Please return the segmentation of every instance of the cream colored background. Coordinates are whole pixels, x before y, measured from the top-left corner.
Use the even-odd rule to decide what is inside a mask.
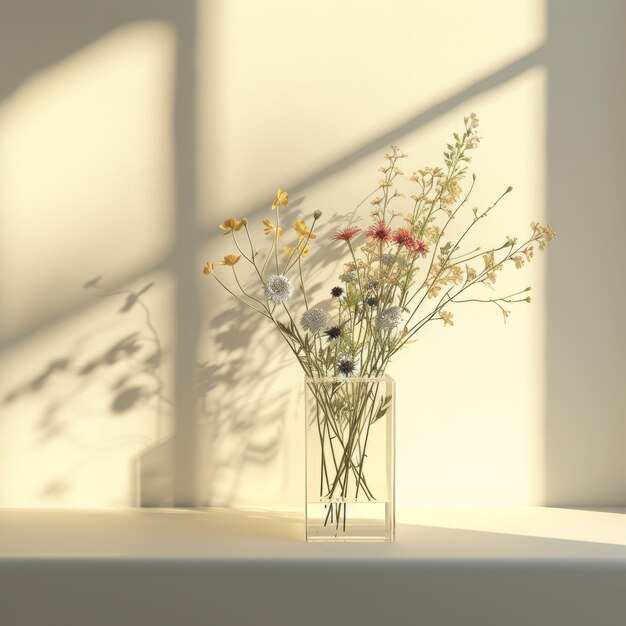
[[[289,220],[322,210],[325,236],[375,187],[386,145],[397,142],[410,156],[406,168],[439,163],[442,148],[470,110],[479,113],[483,140],[472,165],[478,176],[474,204],[486,206],[510,184],[516,189],[486,228],[486,235],[523,233],[531,220],[551,221],[560,239],[524,273],[509,274],[507,283],[520,289],[533,282],[533,304],[516,308],[505,326],[496,307],[457,309],[454,328],[432,327],[391,368],[398,383],[398,504],[626,504],[623,329],[622,203],[624,52],[620,28],[626,13],[622,2],[464,1],[324,1],[76,2],[0,2],[0,285],[3,347],[0,398],[0,506],[236,505],[301,504],[303,451],[298,369],[267,327],[235,305],[198,272],[203,263],[233,250],[215,228],[224,218],[247,215],[257,232],[277,186],[290,190]],[[341,266],[337,258],[314,250],[307,260],[322,299]],[[101,275],[96,290],[83,285]]]

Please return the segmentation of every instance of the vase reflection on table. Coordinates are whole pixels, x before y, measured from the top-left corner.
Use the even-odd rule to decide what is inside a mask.
[[[306,426],[306,541],[377,541],[390,542],[395,540],[394,424],[395,382],[387,376],[382,378],[306,378],[305,384]]]

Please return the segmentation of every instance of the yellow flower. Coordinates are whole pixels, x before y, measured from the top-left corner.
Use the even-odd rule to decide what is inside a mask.
[[[223,223],[219,225],[219,228],[223,230],[225,235],[230,233],[234,231],[239,231],[244,224],[244,220],[238,220],[234,218],[230,218]]]
[[[293,226],[295,231],[298,238],[299,239],[307,238],[312,239],[316,239],[317,235],[310,232],[305,222],[303,221],[294,221]]]
[[[281,189],[277,190],[276,198],[273,203],[271,208],[274,210],[279,206],[287,206],[288,202],[288,193]]]
[[[215,270],[214,263],[212,262],[207,262],[205,266],[203,268],[203,274],[208,275],[209,275],[213,274]]]
[[[441,318],[444,322],[444,326],[454,326],[453,318],[453,314],[442,310],[441,309],[439,313]]]
[[[220,261],[220,265],[227,266],[232,266],[236,265],[239,261],[241,257],[233,254],[229,254],[231,255],[226,255],[222,261]]]
[[[267,219],[263,219],[264,229],[264,233],[265,235],[269,235],[273,233],[276,228],[276,225],[271,222]],[[282,227],[278,227],[278,234],[279,238],[283,233],[283,231]]]

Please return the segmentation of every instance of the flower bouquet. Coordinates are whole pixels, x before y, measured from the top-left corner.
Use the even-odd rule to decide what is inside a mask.
[[[512,293],[497,293],[496,278],[505,267],[521,268],[556,235],[550,226],[533,223],[526,238],[507,237],[484,248],[467,249],[468,236],[493,210],[513,188],[509,187],[486,209],[466,208],[477,177],[472,175],[466,192],[462,188],[472,151],[478,147],[478,118],[472,113],[443,153],[443,166],[422,168],[407,176],[400,166],[407,155],[394,145],[386,155],[377,187],[365,199],[372,198],[369,224],[363,228],[351,222],[334,234],[332,245],[344,245],[345,265],[335,284],[329,286],[330,305],[316,302],[320,295],[308,292],[301,268],[314,241],[321,212],[316,210],[309,221],[293,219],[293,246],[280,246],[284,231],[283,211],[288,205],[288,193],[280,188],[271,206],[273,217],[263,219],[263,231],[269,242],[263,249],[255,246],[247,219],[227,219],[219,228],[231,237],[237,252],[224,257],[220,265],[231,270],[231,280],[217,274],[212,261],[202,269],[228,292],[275,326],[304,371],[306,388],[307,481],[306,512],[307,540],[394,540],[394,382],[385,374],[390,360],[430,322],[454,325],[454,309],[465,302],[479,302],[498,307],[506,322],[512,304],[530,302],[529,288]],[[237,270],[243,259],[257,278],[257,288],[244,287]],[[407,177],[415,192],[409,198],[399,192],[397,184]]]

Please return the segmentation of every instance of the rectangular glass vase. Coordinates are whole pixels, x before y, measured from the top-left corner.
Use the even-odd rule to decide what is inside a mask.
[[[393,542],[395,537],[395,383],[389,376],[379,378],[358,378],[346,377],[305,379],[306,429],[306,541],[340,542],[353,541]]]

